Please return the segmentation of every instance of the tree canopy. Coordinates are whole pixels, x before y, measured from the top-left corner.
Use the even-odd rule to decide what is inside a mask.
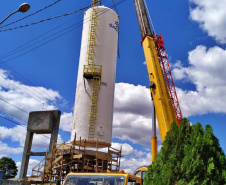
[[[200,123],[191,126],[190,122],[186,118],[181,121],[179,127],[175,122],[171,126],[171,130],[167,134],[165,139],[164,144],[159,154],[155,158],[153,164],[149,168],[145,180],[144,185],[152,185],[150,184],[158,185],[171,185],[175,184],[178,185],[182,185],[186,184],[193,185],[199,184],[200,185],[213,185],[226,184],[226,158],[224,153],[219,145],[218,139],[214,136],[213,131],[210,125],[206,125],[205,131]]]
[[[6,179],[13,178],[17,175],[18,170],[16,165],[14,161],[15,160],[13,160],[10,158],[6,157],[2,157],[0,160],[0,170],[2,170],[4,174],[4,178]]]

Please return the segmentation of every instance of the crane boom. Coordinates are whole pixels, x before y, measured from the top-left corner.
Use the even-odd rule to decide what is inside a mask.
[[[172,76],[170,70],[169,65],[167,66],[167,70],[164,70],[166,66],[164,62],[168,62],[167,56],[162,56],[162,47],[159,48],[159,46],[157,42],[158,40],[155,34],[152,34],[147,15],[145,6],[143,0],[134,0],[134,3],[136,11],[139,26],[142,39],[140,44],[142,44],[146,62],[149,79],[150,84],[149,84],[151,95],[153,100],[157,118],[161,137],[163,143],[167,132],[170,130],[170,126],[173,121],[176,121],[178,125],[182,117],[182,116],[176,94],[175,86],[174,88],[169,87],[168,75],[171,74],[170,79],[173,84]],[[157,152],[157,141],[156,137],[152,137],[152,153],[155,155],[152,155],[152,162]],[[177,100],[177,104],[173,103],[175,98]],[[177,113],[179,109],[179,115]],[[174,96],[173,98],[172,93]]]
[[[158,37],[154,32],[154,38],[156,46],[156,48],[161,66],[164,76],[166,84],[167,84],[168,92],[170,96],[173,106],[176,115],[177,121],[179,124],[182,118],[183,118],[182,115],[179,103],[177,96],[176,90],[173,79],[167,55],[164,44],[163,38],[161,34]]]
[[[146,62],[150,84],[150,89],[152,98],[154,102],[157,117],[162,141],[164,141],[165,136],[166,134],[169,130],[172,122],[177,120],[176,116],[168,91],[164,77],[155,47],[155,45],[154,38],[149,36],[145,36],[142,43],[143,48]]]

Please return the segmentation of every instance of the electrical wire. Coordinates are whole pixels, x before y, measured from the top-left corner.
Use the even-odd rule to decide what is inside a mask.
[[[28,81],[31,85],[35,86],[33,83],[24,77],[12,68],[6,64],[2,64],[4,65],[9,69],[22,78]],[[33,90],[39,94],[40,96],[41,94],[41,98],[43,95],[35,89],[37,89],[37,88],[46,95],[48,95],[49,98],[52,99],[52,96],[51,96],[47,93],[43,91],[43,90],[38,87],[34,88]],[[42,98],[41,99],[40,97],[35,94],[40,100],[46,100]],[[17,88],[22,89],[20,87],[16,86]],[[31,92],[31,94],[34,94],[34,93]],[[32,97],[29,93],[28,96],[29,94],[32,98],[33,96]],[[3,78],[1,75],[0,76],[1,77]],[[14,84],[13,84],[14,86],[16,85]],[[25,92],[26,94],[28,93],[26,92]],[[18,76],[17,78],[19,79]]]
[[[35,97],[28,93],[24,91],[24,92],[32,97],[37,100]],[[106,12],[107,11],[103,11],[103,13],[102,11],[100,15]],[[68,119],[68,121],[72,121],[70,120]],[[18,85],[17,87],[19,88]],[[39,96],[38,98],[40,98]],[[61,36],[61,35],[60,34],[60,36]],[[59,37],[59,36],[58,35],[58,37]],[[5,63],[5,65],[6,65],[6,64]],[[8,65],[8,67],[9,67],[9,66]],[[11,67],[11,69],[12,69],[12,68]],[[21,75],[20,74],[20,76],[21,76]],[[15,84],[14,83],[14,85],[15,85]],[[37,95],[36,94],[36,96],[37,96]]]
[[[49,42],[65,34],[68,33],[67,31],[66,33],[62,34],[47,42]],[[127,0],[123,0],[117,3],[117,5],[121,4],[122,3]],[[101,14],[99,14],[98,16],[106,12],[106,11],[101,12]],[[39,45],[39,47],[42,46],[43,44],[42,45]],[[28,95],[32,96],[34,98],[32,95],[29,94]],[[80,24],[78,27],[81,26]],[[69,31],[72,31],[73,29]],[[69,29],[70,27],[68,27]],[[79,22],[80,23],[81,21]],[[44,43],[44,44],[46,44]],[[16,85],[14,84],[14,85]],[[114,5],[115,6],[115,5]],[[108,10],[107,10],[108,11]],[[77,24],[78,24],[78,23]],[[77,28],[77,27],[76,27]],[[75,29],[75,28],[74,28]],[[65,30],[65,29],[64,29]],[[36,48],[35,48],[36,49]],[[30,52],[30,51],[29,51]],[[6,64],[5,64],[6,65]],[[37,99],[36,99],[37,100]],[[24,111],[24,110],[23,110]],[[71,120],[70,120],[71,121]]]
[[[26,90],[23,89],[19,86],[14,83],[13,83],[10,81],[9,81],[11,84],[15,86],[26,94],[35,99],[36,100],[38,101],[36,102],[40,102],[40,100],[46,102],[46,101],[43,97],[37,96],[38,95],[32,92],[27,88],[24,89]],[[11,103],[1,98],[0,99],[1,100],[10,105],[13,106],[19,110],[24,112],[26,113],[30,113],[26,111]],[[5,78],[0,75],[0,78],[4,78],[3,79]],[[56,103],[54,101],[54,103],[56,106],[57,107]],[[68,119],[66,119],[69,121],[72,121]],[[27,92],[28,90],[29,92],[29,93]],[[27,86],[22,86],[25,87]],[[41,95],[40,92],[39,94]],[[40,99],[37,99],[38,98]]]
[[[3,62],[0,62],[0,64],[4,64],[14,59],[24,55],[36,49],[37,49],[42,46],[60,37],[68,33],[81,26],[82,25],[80,25],[76,27],[72,29],[71,29],[68,31],[64,33],[59,35],[59,36],[54,37],[54,38],[47,41],[29,50],[25,52],[10,59]]]
[[[37,24],[47,21],[58,18],[67,16],[78,12],[86,9],[92,6],[90,5],[87,6],[82,8],[69,13],[68,13],[61,15],[55,16],[47,19],[41,20],[37,22],[29,23],[31,24],[22,25],[20,26],[7,29],[1,30],[0,31],[1,32],[12,30],[19,29],[25,27],[26,27]]]
[[[39,96],[36,95],[38,94],[35,94],[30,91],[29,90],[28,88],[25,88],[27,91],[26,91],[18,86],[14,83],[13,83],[10,81],[9,81],[11,84],[15,86],[26,94],[33,98],[39,102],[40,102],[40,100],[43,100],[44,102],[47,100]],[[26,111],[11,103],[7,101],[2,99],[1,97],[0,100],[4,101],[6,103],[11,105],[12,106],[13,106],[19,110],[20,110],[26,113],[30,113]],[[60,107],[53,101],[52,102],[56,107]],[[70,122],[72,121],[72,120],[68,118],[65,119]],[[3,79],[5,78],[0,75],[0,78],[4,78]],[[38,93],[42,96],[38,91],[36,92]],[[40,99],[39,101],[36,97],[37,97]],[[30,92],[28,94],[27,90],[28,91]],[[48,109],[44,109],[42,110],[46,110]],[[50,96],[49,96],[50,98],[52,97]],[[24,87],[26,87],[25,85]],[[45,93],[46,95],[46,92]],[[36,96],[33,96],[34,95]],[[50,105],[51,107],[51,104]]]
[[[1,115],[0,116],[0,117],[13,123],[17,125],[22,126],[22,127],[27,128],[26,126],[18,123],[5,117]]]
[[[15,119],[17,119],[17,120],[26,124],[28,122],[24,120],[20,117],[18,116],[20,115],[14,114],[11,112],[10,112],[7,110],[1,107],[0,110],[2,112],[6,115]]]
[[[44,45],[62,36],[74,30],[75,29],[76,29],[83,25],[82,21],[80,21],[64,29],[65,30],[72,27],[77,26],[74,28],[70,29],[70,30],[59,35],[55,37],[54,38],[47,41],[27,51],[8,60],[1,62],[0,63],[1,64],[6,63],[25,54],[26,54]],[[117,6],[121,4],[127,0],[122,0],[120,1],[119,2],[114,5]],[[99,14],[97,15],[99,16],[105,13],[111,9],[106,9],[108,10],[103,11]],[[87,19],[85,23],[85,21],[84,19],[84,24],[86,23],[90,21],[88,20]],[[60,31],[56,33],[62,32]],[[56,35],[55,33],[54,35]],[[44,40],[46,40],[45,38]]]
[[[58,0],[53,3],[37,11],[33,13],[18,20],[8,24],[1,26],[0,28],[6,27],[13,24],[25,19],[34,15],[52,6],[56,4],[62,0]]]
[[[33,83],[21,75],[13,69],[11,68],[6,64],[4,64],[5,66],[18,75],[24,79],[25,79],[30,83],[33,85],[34,85]],[[35,90],[33,91],[35,91],[40,94],[42,96],[40,93],[41,92],[39,92],[36,90],[37,88],[51,99],[53,98],[47,93],[45,92],[40,88],[38,87],[33,89]],[[67,23],[68,21],[67,22],[60,25],[50,30],[46,33],[41,35],[42,36],[48,33],[49,32],[53,31],[55,29],[59,28],[59,26],[61,26]],[[25,92],[22,88],[22,92],[23,91],[30,96],[37,100],[34,96],[31,95],[35,93],[28,94],[26,90]],[[57,107],[60,105],[57,105],[55,101],[52,101],[53,104]],[[41,36],[37,37],[31,41],[27,42],[29,43],[33,41],[34,40],[35,40],[40,37]],[[8,56],[10,54],[12,54],[12,51],[8,53],[7,52]],[[71,122],[72,121],[66,118],[67,120]],[[18,49],[17,47],[15,50],[13,50],[14,51]],[[35,95],[36,96],[37,96],[36,92]],[[19,88],[18,86],[15,87]],[[14,86],[16,85],[14,84],[13,84]],[[39,95],[38,98],[40,98]],[[25,45],[28,43],[24,44]],[[5,56],[6,57],[7,55],[5,55]]]
[[[26,94],[33,98],[39,102],[41,101],[39,100],[44,100],[42,101],[46,102],[46,99],[42,98],[44,97],[37,96],[37,94],[33,93],[27,88],[24,89],[28,90],[26,92],[25,90],[21,88],[22,87],[15,85],[17,84],[10,82],[12,81],[9,81],[11,84],[15,86]],[[9,101],[3,100],[1,97],[0,99],[6,103],[7,103],[22,111],[26,113],[28,113],[28,112],[20,108],[13,104],[8,102]],[[59,107],[59,105],[55,104],[57,103],[53,101],[50,101],[57,107]],[[69,122],[73,121],[71,119],[67,118],[65,119],[68,120]],[[33,90],[40,94],[42,96],[42,94],[41,94],[37,91],[35,89]],[[6,79],[5,78],[0,75],[0,78]],[[29,79],[27,79],[21,75],[21,77],[27,80]],[[15,71],[15,74],[16,72],[19,76],[20,74]],[[50,96],[49,94],[49,98],[53,98]],[[46,96],[46,94],[48,93],[44,92]],[[42,110],[46,110],[48,109],[44,109]],[[28,81],[31,83],[33,82]],[[35,98],[37,97],[40,99]],[[12,67],[11,70],[13,70]],[[22,86],[25,87],[27,86]],[[28,91],[29,91],[29,93],[27,92]],[[33,96],[34,95],[36,96]],[[51,104],[50,105],[51,107]]]
[[[13,114],[5,109],[0,108],[0,110],[11,117],[15,118],[25,123],[27,123],[27,122],[17,115]],[[11,103],[1,98],[0,99],[1,100],[6,103],[18,109],[19,110],[24,112],[25,113],[29,114],[30,113],[26,111]],[[68,119],[67,119],[69,121],[73,121]],[[44,110],[46,110],[45,108]]]
[[[34,45],[39,43],[56,35],[57,34],[66,30],[76,25],[72,25],[55,33],[49,36],[48,37],[38,41],[29,45],[25,44],[28,46],[24,47],[20,48],[21,49],[17,49],[13,52],[9,52],[11,53],[0,58],[2,59],[6,58],[23,50],[29,48]],[[82,20],[81,22],[78,23],[82,24]]]
[[[23,109],[22,109],[15,105],[1,98],[0,99],[1,100],[6,103],[14,107],[19,110],[24,112],[25,113],[29,114],[29,112],[28,112]],[[20,120],[24,122],[27,122],[23,120],[22,120],[16,116],[14,114],[13,117],[16,117]],[[65,118],[67,121],[72,122],[72,120],[68,118]],[[6,113],[11,116],[13,116],[8,112]],[[35,99],[32,95],[29,94],[31,97]],[[43,110],[47,111],[48,110],[43,108]],[[38,101],[37,98],[36,100]]]
[[[27,129],[27,126],[21,124],[17,122],[7,118],[1,115],[0,116],[0,117],[15,124],[22,127]],[[51,138],[43,134],[39,134],[41,135],[49,139]],[[1,110],[3,113],[5,112]],[[61,140],[57,140],[58,142]],[[25,123],[27,123],[26,121]],[[17,118],[16,117],[16,119],[17,119]],[[23,122],[24,122],[24,121],[23,120]]]
[[[8,81],[19,89],[21,89],[21,91],[23,91],[26,94],[32,97],[39,102],[40,100],[43,100],[42,99],[36,95],[36,97],[31,95],[31,94],[35,94],[30,92],[30,90],[27,89],[27,88],[25,88],[27,91],[24,90],[15,84],[15,83],[12,83],[12,81]],[[3,78],[4,79],[5,78],[0,75],[0,78]],[[29,91],[29,93],[27,91]],[[38,97],[39,99],[37,99]],[[24,87],[26,87],[24,86]],[[31,94],[30,94],[31,93]]]
[[[77,23],[66,28],[62,30],[58,31],[58,32],[53,34],[47,38],[43,39],[42,40],[32,44],[32,45],[29,45],[24,48],[18,49],[20,48],[17,48],[13,50],[12,51],[7,53],[7,54],[1,56],[1,59],[3,59],[7,57],[12,55],[13,54],[17,53],[22,50],[30,47],[31,46],[45,40],[51,37],[56,35],[56,34],[68,29],[71,27],[75,26],[77,24],[82,24],[82,21],[81,21],[77,22]],[[28,44],[29,43],[30,43],[35,40],[37,40],[37,38],[39,38],[54,30],[56,30],[54,29],[59,27],[56,27],[52,29],[46,33],[41,35],[42,36],[37,37],[31,41],[30,41],[25,44],[21,46],[19,47],[21,47]],[[1,62],[0,64],[4,63],[5,62]],[[85,8],[87,7],[83,8],[81,9],[87,9]],[[86,7],[92,6],[90,5]],[[77,11],[79,11],[78,9]],[[62,23],[61,25],[63,25]]]
[[[23,48],[23,46],[25,46],[42,37],[53,31],[66,24],[69,22],[71,22],[72,19],[69,20],[57,26],[42,34],[27,42],[8,52],[7,53],[0,56],[0,59],[3,59],[13,54],[17,53],[18,50],[22,50]]]
[[[149,10],[146,3],[146,0],[144,0],[145,7],[148,15],[149,21],[151,24],[153,31],[155,32],[154,26],[150,15]]]
[[[42,34],[28,42],[27,42],[24,44],[14,49],[9,52],[7,52],[7,53],[0,56],[0,59],[3,59],[13,54],[17,53],[22,50],[28,48],[26,47],[24,48],[22,47],[30,43],[31,43],[36,40],[49,33],[55,30],[56,29],[57,29],[61,26],[68,23],[69,22],[71,22],[72,19],[71,18],[68,22],[67,20],[66,22],[59,25],[50,30],[43,34]],[[39,41],[34,44],[41,42]]]
[[[5,100],[0,97],[0,100],[12,106],[13,106],[18,109],[26,113],[28,113],[28,112],[22,109],[11,103]]]
[[[112,2],[116,11],[116,12],[119,16],[117,9],[115,5],[114,0],[112,0]]]
[[[22,47],[34,41],[35,40],[36,40],[41,37],[49,33],[50,32],[54,31],[54,30],[59,28],[61,26],[68,23],[69,22],[71,22],[72,19],[71,18],[68,22],[67,20],[66,22],[59,25],[50,30],[43,34],[42,34],[28,42],[14,49],[9,52],[8,52],[5,54],[1,56],[0,55],[0,59],[2,59],[10,55],[10,54],[14,54],[16,51],[17,50]]]

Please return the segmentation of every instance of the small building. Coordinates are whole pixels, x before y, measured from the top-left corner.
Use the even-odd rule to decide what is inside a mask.
[[[0,185],[1,185],[1,184],[3,177],[4,173],[1,169],[0,172]]]

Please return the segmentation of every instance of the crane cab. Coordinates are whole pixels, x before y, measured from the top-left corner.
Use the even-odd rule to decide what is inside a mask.
[[[139,168],[135,170],[134,175],[135,176],[141,178],[141,185],[143,185],[144,179],[147,172],[148,168],[147,166],[141,166],[143,167],[139,167]]]
[[[126,173],[114,173],[108,172],[110,173],[69,173],[63,183],[63,185],[142,185],[142,181],[140,177]],[[56,185],[60,185],[60,181],[57,181]]]

